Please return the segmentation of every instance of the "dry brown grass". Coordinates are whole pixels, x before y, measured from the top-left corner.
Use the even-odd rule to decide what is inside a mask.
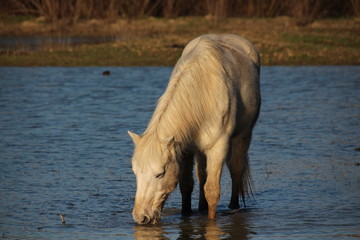
[[[80,22],[76,24],[59,28],[53,25],[44,23],[38,19],[10,25],[4,23],[0,30],[1,35],[12,34],[23,35],[28,34],[43,35],[56,34],[74,36],[115,36],[117,40],[115,43],[110,43],[72,47],[40,51],[22,54],[18,52],[3,52],[0,56],[0,65],[67,65],[114,65],[118,66],[141,65],[173,65],[176,61],[185,45],[196,36],[207,33],[233,33],[244,37],[253,42],[260,52],[263,65],[360,65],[360,19],[335,19],[319,20],[304,27],[297,26],[296,20],[288,17],[246,19],[242,18],[230,18],[222,19],[207,17],[191,17],[172,19],[162,19],[149,17],[135,20],[121,19],[111,23],[101,20],[93,20]],[[47,59],[47,61],[37,60],[37,55]]]

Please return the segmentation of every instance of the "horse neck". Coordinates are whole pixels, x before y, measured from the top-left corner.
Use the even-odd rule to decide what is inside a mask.
[[[152,118],[149,123],[147,130],[146,129],[145,134],[149,134],[153,140],[160,140],[165,139],[170,137],[174,137],[176,141],[182,142],[183,143],[188,142],[191,137],[191,132],[190,128],[195,127],[194,123],[190,123],[186,112],[191,110],[189,106],[186,106],[185,102],[181,100],[181,97],[179,91],[184,91],[177,84],[172,83],[160,99],[158,104],[155,110]]]

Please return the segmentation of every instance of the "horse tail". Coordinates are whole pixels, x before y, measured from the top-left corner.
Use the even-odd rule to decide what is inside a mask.
[[[255,47],[254,47],[252,43],[245,39],[242,39],[243,43],[243,47],[245,52],[246,52],[250,59],[252,59],[252,60],[259,69],[261,64],[261,63],[259,54]]]
[[[238,136],[232,139],[232,151],[231,158],[229,158],[227,164],[231,175],[232,181],[232,192],[231,201],[229,207],[235,209],[239,207],[238,200],[239,202],[239,196],[245,206],[246,206],[246,202],[249,198],[253,197],[252,184],[252,180],[250,170],[248,151],[251,139],[251,136],[249,137]]]

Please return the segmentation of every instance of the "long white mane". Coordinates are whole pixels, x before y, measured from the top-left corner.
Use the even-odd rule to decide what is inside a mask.
[[[192,134],[199,126],[205,118],[205,114],[209,111],[213,102],[213,89],[220,88],[223,83],[219,77],[225,73],[221,63],[221,59],[218,54],[218,46],[211,41],[203,40],[192,51],[181,58],[174,70],[172,74],[167,88],[165,92],[159,100],[157,106],[146,130],[144,136],[149,135],[158,134],[162,137],[168,137],[172,134],[178,142],[188,142],[192,136]]]

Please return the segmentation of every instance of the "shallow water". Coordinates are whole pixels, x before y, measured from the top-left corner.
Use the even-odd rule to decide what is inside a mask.
[[[181,204],[178,188],[170,197],[166,203],[161,224],[153,226],[138,226],[132,221],[131,213],[136,185],[130,162],[133,147],[126,131],[131,130],[141,134],[149,120],[158,98],[165,89],[172,68],[163,67],[119,68],[0,68],[0,232],[3,238],[14,239],[236,239],[309,239],[339,239],[360,237],[360,152],[353,150],[360,147],[360,67],[262,67],[262,103],[260,118],[255,128],[250,155],[255,190],[254,199],[249,201],[247,208],[231,213],[227,208],[231,190],[229,175],[224,167],[221,198],[218,208],[219,215],[217,221],[209,221],[205,215],[195,212],[194,216],[183,218],[180,213]],[[198,192],[196,187],[193,197],[193,208],[196,209]],[[102,76],[103,70],[110,70],[110,76]],[[66,223],[62,225],[59,213],[64,215]]]
[[[112,42],[117,39],[114,37],[75,37],[53,36],[0,36],[0,51],[18,50],[25,51],[30,51],[46,49],[50,48],[65,47],[69,47],[81,44],[92,44],[108,42]]]

